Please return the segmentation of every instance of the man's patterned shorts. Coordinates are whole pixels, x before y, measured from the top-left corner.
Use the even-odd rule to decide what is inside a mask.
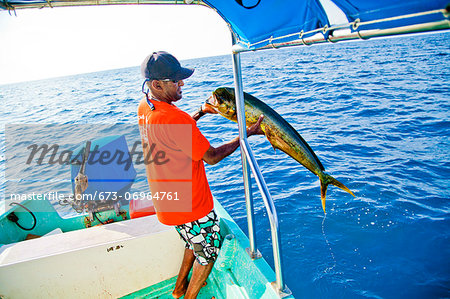
[[[221,246],[222,240],[220,233],[220,229],[218,217],[213,209],[211,212],[204,217],[195,221],[175,226],[182,239],[186,242],[186,248],[192,249],[196,259],[201,265],[206,265],[216,260]]]

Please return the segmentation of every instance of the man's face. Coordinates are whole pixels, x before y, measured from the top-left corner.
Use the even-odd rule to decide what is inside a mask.
[[[181,80],[176,82],[170,81],[161,81],[161,85],[164,93],[167,98],[172,99],[172,101],[177,101],[181,99],[182,97],[182,91],[181,87],[185,85],[184,84],[183,80]]]

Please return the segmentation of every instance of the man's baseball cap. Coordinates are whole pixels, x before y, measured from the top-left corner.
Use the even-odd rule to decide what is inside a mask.
[[[151,55],[147,56],[141,65],[141,72],[143,76],[147,79],[152,80],[161,80],[168,79],[176,81],[183,80],[189,77],[194,73],[194,69],[186,68],[182,67],[177,59],[172,55],[164,51],[159,51],[157,52],[153,52]]]

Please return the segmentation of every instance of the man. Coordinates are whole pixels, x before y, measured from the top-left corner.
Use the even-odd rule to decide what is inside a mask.
[[[161,51],[149,55],[141,65],[141,71],[146,80],[143,86],[147,85],[149,91],[139,105],[138,110],[139,125],[142,139],[145,157],[149,157],[150,163],[146,163],[146,170],[155,208],[160,222],[167,225],[174,225],[181,237],[187,243],[182,263],[174,290],[172,294],[175,299],[185,295],[185,298],[195,298],[206,280],[217,257],[221,243],[220,229],[218,219],[213,209],[213,198],[206,177],[203,161],[212,165],[217,163],[235,151],[239,145],[239,138],[237,137],[217,148],[213,147],[197,128],[196,121],[206,113],[217,113],[204,104],[191,116],[177,108],[174,104],[182,98],[183,80],[191,76],[195,70],[182,67],[176,58],[167,52]],[[247,129],[247,136],[263,134],[260,126],[262,115],[258,122]],[[193,266],[192,277],[188,283],[187,277]]]

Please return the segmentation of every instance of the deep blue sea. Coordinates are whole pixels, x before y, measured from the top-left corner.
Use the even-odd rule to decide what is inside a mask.
[[[267,140],[261,136],[249,138],[274,200],[280,221],[285,281],[295,297],[312,298],[450,298],[450,121],[450,33],[437,34],[256,52],[241,54],[244,78],[244,90],[264,101],[282,115],[309,143],[329,173],[346,185],[356,194],[355,198],[333,186],[329,186],[326,218],[322,210],[318,178],[282,152],[275,152]],[[84,125],[103,124],[101,134],[114,135],[115,123],[137,125],[136,109],[141,96],[142,80],[138,66],[122,69],[0,86],[2,144],[0,167],[5,173],[5,124],[53,124],[45,135],[48,139],[57,138],[59,125],[77,124],[82,136]],[[219,86],[233,86],[231,55],[188,60],[182,63],[197,70],[185,83],[183,97],[177,106],[191,113]],[[207,174],[213,193],[243,230],[247,230],[240,155],[236,152],[215,166],[207,166]],[[35,186],[50,186],[62,192],[70,191],[70,170],[66,167],[49,169],[44,176],[25,167],[8,173],[1,180],[2,191],[8,180],[27,177],[26,170],[39,179],[22,192],[32,192]],[[237,135],[237,125],[217,115],[207,115],[197,123],[212,145],[217,146]],[[254,183],[257,245],[269,264],[273,266],[269,225],[264,205]],[[148,190],[144,169],[137,167],[138,175],[133,191]],[[22,129],[24,135],[36,134],[30,127]],[[76,138],[72,142],[74,146],[82,145],[84,138]]]

